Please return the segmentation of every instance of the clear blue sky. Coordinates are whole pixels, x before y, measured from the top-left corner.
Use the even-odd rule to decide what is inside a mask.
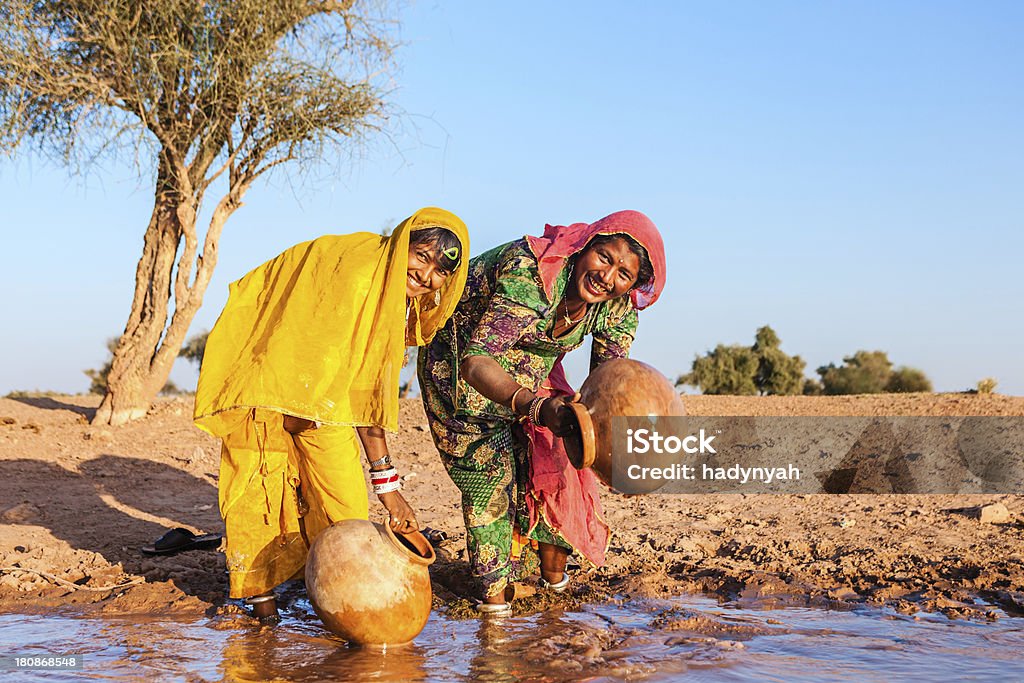
[[[227,283],[292,244],[325,233],[382,229],[424,205],[439,205],[459,213],[471,228],[475,253],[554,223],[590,221],[626,207],[648,213],[664,234],[671,277],[661,301],[643,314],[634,355],[674,377],[717,342],[751,344],[756,327],[771,323],[785,349],[808,360],[808,372],[860,349],[885,349],[895,363],[922,368],[940,391],[962,390],[991,375],[1003,393],[1024,394],[1024,40],[1024,4],[1017,2],[878,2],[577,2],[537,3],[419,2],[405,9],[394,102],[404,113],[393,121],[390,139],[376,138],[343,173],[295,189],[287,171],[253,188],[225,230],[218,267],[192,332],[211,327],[226,299]],[[95,166],[85,181],[30,155],[0,162],[0,199],[2,203],[0,393],[21,388],[83,392],[89,384],[82,371],[105,361],[105,340],[124,329],[151,199],[150,183],[126,163]],[[195,372],[181,361],[171,378],[194,387]],[[578,351],[569,368],[574,380],[582,379],[586,353]]]

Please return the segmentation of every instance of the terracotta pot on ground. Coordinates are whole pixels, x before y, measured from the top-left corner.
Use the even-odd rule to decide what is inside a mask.
[[[310,548],[305,571],[306,589],[314,609],[328,629],[350,642],[358,645],[381,647],[407,644],[421,632],[429,617],[432,595],[428,566],[436,560],[433,550],[426,538],[418,532],[396,535],[387,525],[361,520],[344,520],[333,525],[320,534]]]
[[[580,389],[580,403],[571,405],[579,425],[578,436],[566,438],[564,442],[570,462],[578,469],[589,466],[605,484],[623,493],[635,494],[651,492],[665,484],[667,480],[631,480],[624,476],[629,466],[635,464],[651,467],[664,467],[677,460],[673,455],[631,454],[626,452],[624,439],[612,440],[613,417],[636,417],[622,423],[622,428],[653,428],[656,416],[682,416],[686,413],[681,398],[670,381],[650,365],[630,359],[615,359],[602,364],[592,372]]]

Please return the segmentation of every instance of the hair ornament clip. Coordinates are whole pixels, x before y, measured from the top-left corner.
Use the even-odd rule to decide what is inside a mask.
[[[447,249],[442,252],[447,258],[453,261],[458,260],[459,256],[459,246],[454,246],[448,249]]]

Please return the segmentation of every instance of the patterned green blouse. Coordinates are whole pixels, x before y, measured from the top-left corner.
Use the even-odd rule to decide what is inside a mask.
[[[487,251],[470,261],[468,278],[462,299],[454,315],[429,350],[433,367],[431,377],[434,381],[453,380],[456,414],[513,419],[510,409],[487,399],[461,379],[457,360],[474,355],[493,357],[516,381],[532,390],[539,389],[560,356],[581,346],[586,335],[593,335],[591,369],[607,360],[627,356],[638,326],[638,316],[627,295],[590,307],[583,320],[561,337],[553,339],[552,331],[559,317],[561,301],[569,275],[566,268],[558,275],[550,301],[543,291],[537,261],[524,238]],[[443,349],[444,359],[434,355]]]

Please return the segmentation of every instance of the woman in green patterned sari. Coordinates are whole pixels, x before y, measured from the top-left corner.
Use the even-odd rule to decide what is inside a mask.
[[[560,591],[569,583],[564,573],[567,555],[573,550],[595,564],[603,563],[609,533],[602,517],[596,477],[588,470],[576,471],[568,463],[559,437],[568,433],[574,423],[565,404],[574,399],[561,368],[562,355],[582,345],[587,335],[592,336],[591,370],[602,362],[627,355],[638,325],[637,311],[655,302],[665,283],[665,260],[661,237],[653,223],[638,211],[620,211],[590,225],[546,226],[543,237],[526,237],[493,249],[471,260],[466,288],[455,313],[433,342],[419,351],[418,375],[432,436],[450,476],[461,492],[472,573],[482,582],[482,612],[506,611],[510,584],[541,569],[541,585]]]

